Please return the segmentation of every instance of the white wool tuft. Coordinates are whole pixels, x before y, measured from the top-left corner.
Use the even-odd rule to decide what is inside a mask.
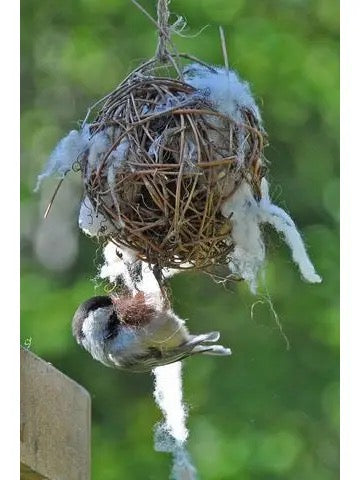
[[[87,161],[87,170],[86,175],[88,179],[93,171],[97,169],[101,164],[104,158],[104,156],[110,148],[111,146],[110,140],[106,132],[103,130],[93,136],[90,141],[90,147],[88,156]]]
[[[321,283],[321,278],[316,272],[308,256],[302,239],[291,217],[281,208],[271,203],[267,181],[262,178],[261,189],[262,198],[258,203],[254,198],[250,186],[244,181],[229,199],[222,205],[222,213],[232,221],[232,238],[235,246],[230,255],[229,268],[236,276],[245,279],[254,293],[256,292],[256,280],[265,258],[265,249],[260,229],[261,223],[269,223],[280,233],[284,235],[285,240],[292,252],[293,261],[297,264],[304,279],[312,283]]]
[[[121,214],[120,209],[117,198],[115,193],[116,179],[116,171],[126,162],[129,146],[128,140],[123,140],[118,146],[110,155],[107,161],[108,164],[107,179],[113,201],[115,205],[117,210],[117,214],[119,219],[121,218]]]
[[[161,289],[152,269],[147,262],[138,259],[135,251],[123,246],[119,247],[110,241],[105,247],[103,253],[105,262],[100,271],[100,278],[107,279],[112,283],[116,283],[119,278],[123,281],[128,289],[133,293],[141,291],[152,296],[153,299],[158,300],[161,304],[162,294]],[[181,270],[173,269],[165,269],[161,272],[164,278],[170,278]],[[141,274],[138,276],[132,273],[135,266],[139,266]]]
[[[160,286],[152,270],[149,265],[145,262],[141,262],[142,266],[142,278],[136,284],[136,288],[152,296],[152,298],[157,299],[157,303],[161,306],[163,296],[161,291]]]
[[[241,109],[246,109],[250,110],[260,123],[261,121],[261,115],[253,97],[248,83],[240,79],[236,73],[223,67],[212,66],[211,68],[195,63],[188,66],[184,73],[184,81],[201,92],[213,106],[216,110],[230,118],[236,122],[241,122],[242,118]]]
[[[108,158],[107,163],[108,164],[110,170],[111,166],[114,170],[117,168],[121,167],[126,161],[127,156],[129,148],[129,142],[127,139],[123,139],[125,140],[121,141],[117,148],[112,151]]]
[[[172,364],[159,367],[154,369],[155,381],[155,386],[154,395],[156,402],[164,415],[165,421],[164,427],[170,434],[173,438],[182,443],[185,442],[188,436],[188,431],[186,427],[186,412],[182,400],[182,389],[181,366],[181,362],[177,362]]]
[[[89,198],[85,197],[81,204],[78,222],[80,228],[86,235],[92,236],[107,235],[115,231],[114,226],[99,212],[95,212],[94,208]]]
[[[62,178],[69,172],[81,153],[85,151],[89,144],[89,126],[85,124],[84,128],[79,131],[75,130],[70,131],[67,136],[60,140],[51,154],[45,167],[41,174],[38,177],[35,191],[36,193],[39,189],[43,180],[57,173]]]
[[[293,220],[284,210],[277,206],[272,204],[269,195],[267,180],[262,179],[261,188],[262,198],[259,204],[259,213],[260,221],[264,223],[268,223],[274,227],[278,232],[283,234],[285,240],[292,252],[293,261],[297,264],[304,279],[312,283],[319,283],[322,281],[321,277],[317,274],[313,265],[309,258],[303,241],[299,233]]]
[[[105,247],[103,253],[105,262],[100,271],[100,278],[109,280],[110,282],[115,283],[119,277],[120,277],[128,289],[132,292],[134,291],[134,282],[131,276],[129,267],[136,262],[136,253],[130,249],[122,246],[121,251],[114,243],[110,242]],[[121,258],[119,256],[120,252]]]
[[[155,450],[159,451],[172,453],[173,457],[173,463],[172,478],[175,480],[195,480],[197,476],[196,472],[186,448],[186,441],[188,437],[188,430],[186,426],[186,419],[187,415],[186,408],[183,402],[182,385],[181,361],[156,368],[153,371],[155,377],[154,392],[155,401],[164,415],[164,422],[157,425],[155,433]]]
[[[184,107],[190,103],[192,103],[194,98],[194,94],[190,95],[183,93],[174,94],[165,96],[165,102],[158,104],[154,109],[154,113],[166,112],[180,107]]]
[[[222,209],[223,215],[231,218],[232,226],[232,237],[235,247],[230,256],[229,268],[237,277],[245,279],[254,293],[256,290],[256,279],[265,257],[265,248],[262,240],[258,216],[258,206],[252,194],[251,189],[247,183],[243,182],[230,198],[223,204]]]

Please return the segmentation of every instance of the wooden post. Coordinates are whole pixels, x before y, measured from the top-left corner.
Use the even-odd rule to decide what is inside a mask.
[[[21,409],[20,416],[21,424],[20,428],[21,444],[21,480],[90,480],[90,423],[91,401],[88,392],[82,387],[59,371],[51,365],[25,349],[21,348]]]

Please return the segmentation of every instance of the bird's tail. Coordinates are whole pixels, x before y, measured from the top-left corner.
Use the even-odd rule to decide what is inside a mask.
[[[193,335],[188,344],[189,347],[193,347],[190,352],[190,355],[200,353],[204,354],[222,356],[227,356],[232,354],[231,349],[223,347],[222,345],[202,345],[205,344],[215,342],[220,339],[220,333],[216,331],[198,335]]]

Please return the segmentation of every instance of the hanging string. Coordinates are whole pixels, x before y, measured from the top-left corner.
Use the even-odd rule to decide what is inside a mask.
[[[155,55],[155,59],[162,63],[170,61],[173,65],[180,77],[182,77],[181,70],[178,66],[173,57],[178,57],[179,56],[175,46],[171,39],[171,33],[180,31],[181,32],[184,27],[185,23],[182,17],[178,18],[172,26],[169,23],[170,14],[169,7],[170,0],[158,0],[157,5],[157,21],[152,17],[146,9],[135,0],[131,0],[132,3],[150,19],[152,23],[156,25],[158,32],[158,42]]]
[[[157,10],[158,24],[158,43],[156,53],[156,57],[162,62],[167,61],[169,54],[167,47],[167,45],[170,41],[170,33],[169,20],[170,14],[169,7],[170,0],[158,0]]]

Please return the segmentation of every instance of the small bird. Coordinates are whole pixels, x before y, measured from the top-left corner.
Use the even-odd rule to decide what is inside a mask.
[[[175,362],[198,353],[223,356],[231,354],[231,350],[220,345],[208,345],[219,340],[220,332],[212,332],[196,335],[190,334],[183,321],[169,308],[150,295],[146,295],[141,291],[134,295],[122,294],[111,296],[97,296],[91,298],[80,305],[74,315],[72,323],[72,331],[77,342],[91,354],[93,358],[108,366],[135,372],[145,372],[159,366]]]

